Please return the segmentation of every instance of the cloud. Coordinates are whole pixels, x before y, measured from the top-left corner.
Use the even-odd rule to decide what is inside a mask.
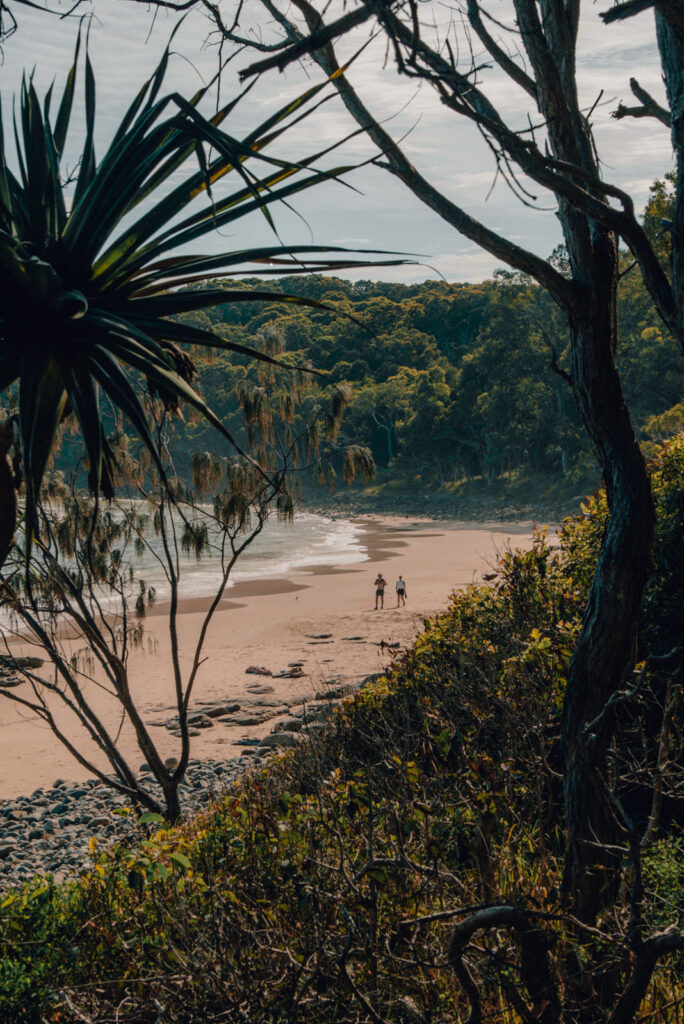
[[[494,177],[493,156],[475,128],[446,108],[430,87],[399,77],[379,38],[358,56],[349,73],[373,112],[395,138],[401,139],[409,159],[437,188],[466,211],[539,254],[548,255],[560,239],[554,199],[532,185],[539,209],[528,209],[501,179],[489,193]],[[310,241],[419,252],[451,280],[472,280],[489,275],[498,263],[469,244],[387,172],[368,166],[345,176],[361,195],[331,182],[295,200],[303,221],[283,208],[276,210],[280,236],[292,243]],[[646,88],[663,95],[651,17],[642,16],[618,26],[604,27],[594,4],[584,4],[578,70],[581,100],[589,107],[603,89],[604,99],[591,116],[607,180],[633,192],[637,204],[644,204],[652,178],[662,175],[673,163],[668,134],[656,122],[611,119],[618,97],[628,99],[628,76],[635,73]],[[118,0],[96,0],[89,44],[98,84],[97,148],[101,151],[134,93],[159,58],[177,20],[161,9],[154,18],[143,6]],[[72,56],[78,22],[21,8],[19,32],[6,44],[0,73],[5,117],[23,69],[35,67],[35,80],[40,93],[55,77],[62,82]],[[284,75],[266,75],[242,99],[224,127],[239,136],[321,78],[310,61],[306,67],[292,65]],[[217,49],[206,45],[209,21],[197,11],[186,18],[173,42],[174,57],[169,68],[169,86],[189,95],[216,72]],[[291,133],[278,139],[271,151],[284,158],[298,159],[331,145],[357,128],[336,97]],[[482,72],[483,88],[512,124],[524,129],[528,113],[539,123],[526,97],[501,73]],[[214,250],[274,237],[258,215],[253,222],[206,242]],[[376,154],[374,147],[360,134],[326,157],[323,165],[357,164]],[[246,52],[228,65],[221,80],[221,99],[240,93],[237,71],[252,59]],[[368,35],[366,29],[339,46],[340,59],[352,56]],[[413,267],[381,271],[399,281],[424,272]],[[451,14],[442,6],[433,6],[443,34]],[[267,37],[276,29],[265,22],[253,28]],[[83,107],[77,106],[74,119],[82,118]],[[217,100],[214,89],[208,108]]]

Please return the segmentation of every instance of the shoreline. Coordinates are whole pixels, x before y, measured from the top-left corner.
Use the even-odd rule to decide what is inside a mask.
[[[439,522],[409,517],[353,517],[360,527],[367,560],[347,565],[310,565],[287,576],[238,582],[226,594],[212,620],[204,653],[208,659],[199,673],[191,704],[195,714],[228,700],[239,705],[239,714],[216,717],[194,730],[191,758],[229,761],[264,734],[266,724],[330,687],[346,686],[387,668],[389,653],[412,643],[426,618],[446,607],[450,593],[488,571],[497,551],[509,541],[526,547],[532,534],[530,523]],[[42,723],[17,711],[10,701],[0,701],[0,803],[51,784],[56,777],[82,784],[89,776]],[[131,688],[164,758],[178,755],[178,741],[168,723],[173,713],[169,638],[165,625],[165,604],[160,602],[145,619],[146,643],[129,657]],[[187,671],[192,659],[193,645],[211,598],[191,597],[181,600],[178,618],[182,670]],[[385,611],[374,613],[372,580],[380,567],[389,584]],[[124,726],[119,743],[134,768],[142,759],[130,730]],[[408,581],[408,607],[394,608],[393,579],[400,572]],[[98,690],[93,699],[104,719],[116,723],[116,705]],[[296,661],[302,662],[302,674],[294,677],[278,675]],[[263,665],[273,676],[247,674],[249,666]]]
[[[362,532],[359,542],[366,550],[367,558],[351,563],[311,563],[294,569],[289,575],[265,576],[259,579],[239,580],[226,590],[217,608],[222,611],[234,607],[242,607],[253,598],[289,594],[308,589],[315,584],[306,582],[307,577],[342,576],[360,572],[370,563],[382,563],[395,558],[399,550],[407,547],[409,542],[398,535],[419,536],[422,540],[441,537],[448,532],[468,531],[472,532],[489,531],[493,533],[507,532],[513,536],[530,534],[533,528],[533,521],[466,520],[443,520],[425,517],[371,515],[347,517],[340,514],[337,518],[344,518],[360,527]],[[214,595],[195,595],[179,598],[178,615],[206,612]],[[155,603],[147,612],[147,619],[167,615],[170,607],[168,599]],[[433,530],[438,523],[439,529]]]

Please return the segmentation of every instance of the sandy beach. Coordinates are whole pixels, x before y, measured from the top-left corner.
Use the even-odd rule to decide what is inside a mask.
[[[349,567],[311,566],[289,577],[237,583],[215,614],[208,632],[201,667],[193,696],[193,707],[231,699],[247,708],[257,701],[275,706],[314,697],[330,679],[351,682],[386,668],[394,650],[410,643],[421,628],[424,618],[447,606],[450,592],[479,579],[495,563],[496,553],[508,545],[524,547],[531,543],[531,524],[456,523],[374,518],[358,520],[368,560]],[[0,798],[10,798],[50,784],[57,778],[78,782],[90,774],[65,749],[42,721],[0,698]],[[167,609],[160,604],[145,621],[146,634],[142,647],[131,654],[129,664],[130,685],[164,757],[177,755],[179,742],[163,725],[174,712]],[[270,725],[240,725],[225,719],[200,732],[192,741],[192,756],[218,759],[238,756],[242,749],[238,741],[270,732]],[[182,669],[188,670],[209,599],[193,598],[183,603],[178,621]],[[104,721],[116,732],[120,722],[113,699],[93,684],[93,699]],[[295,661],[304,663],[301,678],[276,678],[246,674],[249,666],[262,666],[276,674]],[[132,731],[124,725],[120,735],[120,747],[136,768],[143,759],[136,749]],[[388,581],[384,610],[374,611],[374,579],[380,569]],[[407,580],[407,606],[397,609],[394,585],[399,573]],[[104,770],[103,759],[83,736],[79,741]],[[63,715],[59,720],[76,735]],[[29,692],[26,682],[15,693]]]

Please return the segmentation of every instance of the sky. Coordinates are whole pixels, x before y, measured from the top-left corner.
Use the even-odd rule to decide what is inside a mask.
[[[487,225],[546,258],[561,240],[552,198],[531,186],[537,197],[530,208],[514,196],[506,183],[495,179],[491,154],[475,129],[443,106],[430,88],[399,76],[380,39],[372,42],[355,61],[350,76],[362,98],[403,147],[411,162],[445,194]],[[281,207],[275,214],[280,238],[289,244],[328,244],[417,253],[415,265],[349,271],[340,276],[410,282],[440,277],[452,282],[484,280],[501,264],[449,227],[384,170],[366,165],[347,177],[355,191],[331,182],[299,199],[296,214]],[[610,115],[619,101],[632,102],[628,81],[632,76],[664,103],[652,13],[604,27],[598,13],[610,6],[610,0],[585,0],[578,50],[578,76],[581,102],[589,109],[599,100],[591,116],[606,179],[631,193],[639,210],[643,208],[651,181],[672,168],[672,152],[667,130],[653,119],[613,119]],[[92,13],[89,48],[97,80],[97,138],[100,153],[126,106],[161,55],[178,16],[125,0],[93,0],[78,9]],[[0,68],[0,93],[6,122],[24,70],[35,70],[34,80],[41,95],[54,78],[59,89],[70,64],[77,31],[76,21],[17,6],[18,31],[4,43]],[[218,62],[206,17],[196,12],[186,17],[174,40],[167,87],[188,95],[213,77]],[[226,127],[233,135],[243,133],[321,77],[312,62],[265,75],[239,104]],[[280,145],[278,156],[296,158],[347,136],[355,127],[338,99],[333,99]],[[511,124],[523,126],[527,112],[526,97],[507,79],[485,70],[481,78],[485,91]],[[233,235],[213,238],[202,246],[201,252],[275,241],[259,214],[241,223]],[[241,91],[237,73],[260,55],[238,53],[225,69],[220,90],[223,101]],[[357,136],[328,158],[328,167],[343,159],[359,163],[374,155],[370,142]],[[256,35],[267,39],[272,31],[255,0],[245,10],[244,24]],[[347,58],[368,37],[366,28],[337,48],[339,59]],[[445,32],[451,15],[445,3],[434,3],[430,9],[439,31]],[[510,0],[491,0],[489,10],[504,21]],[[73,138],[72,160],[76,157],[78,138]],[[235,9],[223,0],[223,12]]]

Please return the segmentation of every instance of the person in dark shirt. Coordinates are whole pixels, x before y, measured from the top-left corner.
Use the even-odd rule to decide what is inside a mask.
[[[380,572],[375,580],[375,610],[378,610],[378,603],[384,610],[384,592],[387,582]]]

